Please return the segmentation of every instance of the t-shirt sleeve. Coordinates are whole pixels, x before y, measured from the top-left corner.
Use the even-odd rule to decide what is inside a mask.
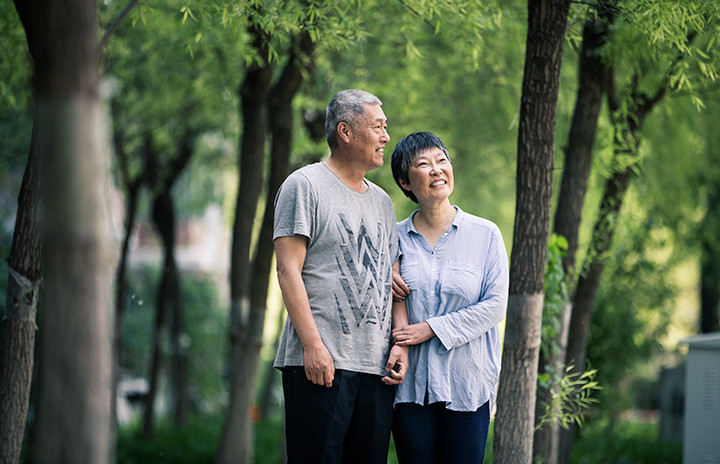
[[[313,219],[316,204],[313,189],[307,177],[296,172],[287,178],[278,191],[275,199],[274,224],[273,240],[279,237],[302,235],[311,238],[313,231]]]

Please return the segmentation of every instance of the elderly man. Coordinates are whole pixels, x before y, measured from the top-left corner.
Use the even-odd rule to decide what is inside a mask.
[[[408,324],[405,311],[392,313],[392,265],[400,256],[395,215],[391,200],[383,190],[365,178],[366,173],[383,165],[385,144],[390,140],[381,101],[372,94],[358,90],[344,90],[335,95],[327,106],[325,133],[332,153],[326,161],[306,166],[292,173],[281,186],[275,201],[274,237],[278,278],[288,316],[274,365],[282,371],[286,416],[286,438],[289,463],[386,463],[393,412],[394,386],[402,383],[407,367],[407,347],[392,346],[391,329]]]

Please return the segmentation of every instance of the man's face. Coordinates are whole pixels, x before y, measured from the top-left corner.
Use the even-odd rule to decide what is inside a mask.
[[[383,158],[385,145],[390,139],[387,129],[387,119],[380,105],[365,105],[366,111],[365,116],[361,117],[350,126],[350,146],[353,156],[353,161],[363,165],[368,171],[376,168],[382,166],[384,162]]]

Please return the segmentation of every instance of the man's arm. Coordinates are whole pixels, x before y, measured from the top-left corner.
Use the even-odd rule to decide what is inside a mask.
[[[284,237],[275,238],[275,245],[278,280],[289,317],[301,341],[304,352],[304,366],[307,379],[316,384],[331,387],[335,370],[333,360],[322,340],[310,308],[308,297],[302,278],[302,271],[307,249],[307,238],[299,235]]]
[[[386,365],[386,369],[390,374],[382,378],[383,382],[389,385],[396,385],[401,384],[407,371],[409,363],[408,360],[408,347],[397,345],[393,343]],[[395,330],[407,326],[409,323],[405,299],[393,299],[392,308],[392,328]],[[399,275],[400,263],[399,258],[393,266],[393,272]]]

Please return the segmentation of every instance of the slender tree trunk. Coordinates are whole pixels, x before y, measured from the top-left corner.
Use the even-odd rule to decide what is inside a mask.
[[[127,155],[124,145],[120,138],[119,134],[116,134],[114,146],[116,154],[119,160],[118,164],[120,172],[121,183],[125,190],[125,211],[124,232],[115,280],[115,310],[113,350],[111,404],[112,424],[116,429],[117,419],[117,403],[119,376],[119,369],[121,358],[121,352],[123,340],[122,335],[122,330],[127,288],[127,264],[131,240],[137,217],[137,204],[142,182],[142,178],[131,179],[130,176]]]
[[[98,49],[96,1],[55,1],[18,1],[16,5],[27,34],[30,52],[34,60],[38,143],[40,162],[43,223],[43,262],[45,307],[40,316],[39,346],[40,366],[37,406],[37,463],[103,464],[110,461],[113,440],[110,435],[111,329],[112,300],[111,275],[112,260],[108,214],[109,209],[109,140],[107,119],[98,96]]]
[[[607,70],[598,52],[605,42],[607,30],[605,9],[600,5],[600,15],[591,17],[584,26],[583,41],[579,62],[579,82],[576,103],[565,153],[565,161],[560,192],[554,220],[554,232],[566,238],[568,247],[562,262],[565,275],[565,280],[570,288],[575,280],[576,255],[582,211],[587,190],[597,123],[602,104],[602,97],[606,86]],[[546,360],[541,349],[538,373],[543,374],[548,366],[553,371],[554,377],[558,378],[563,375],[569,325],[572,306],[569,301],[566,309],[561,316],[560,330],[555,339],[546,342],[554,348]],[[558,459],[559,424],[550,424],[535,431],[533,443],[533,454],[536,460],[549,464],[556,463]],[[550,391],[539,386],[537,393],[535,422],[537,427],[543,408],[543,404],[549,401],[556,389]]]
[[[706,185],[708,192],[707,208],[700,235],[700,246],[701,250],[700,265],[701,276],[700,295],[700,333],[706,333],[720,331],[720,246],[716,240],[720,232],[720,182],[716,179],[711,179]]]
[[[162,359],[162,344],[161,337],[163,336],[166,316],[165,314],[164,293],[161,289],[156,300],[155,317],[152,334],[152,350],[148,380],[148,391],[145,397],[144,402],[143,418],[141,432],[141,436],[147,439],[152,437],[154,433],[155,403],[158,391]],[[162,282],[160,287],[165,286]]]
[[[625,195],[632,179],[638,160],[638,152],[640,140],[640,130],[647,115],[665,95],[667,90],[667,83],[661,86],[651,98],[639,93],[637,87],[632,88],[627,103],[629,111],[623,115],[619,110],[620,104],[617,96],[613,70],[610,68],[608,94],[614,129],[613,157],[617,165],[606,184],[597,219],[594,226],[589,250],[573,298],[573,308],[570,322],[566,363],[573,365],[572,373],[580,373],[585,369],[588,333],[593,309],[607,253],[611,247],[615,229]],[[576,430],[576,426],[571,424],[569,429],[560,431],[559,450],[559,463],[569,463]],[[633,82],[638,82],[641,76],[636,76]]]
[[[271,91],[266,94],[268,123],[272,133],[271,164],[266,197],[266,204],[255,254],[252,264],[248,263],[248,269],[252,274],[244,289],[242,300],[248,299],[247,314],[241,327],[237,342],[233,340],[232,350],[237,358],[237,369],[245,375],[231,384],[231,409],[224,429],[222,442],[216,459],[216,463],[252,462],[252,426],[249,413],[255,394],[255,387],[263,339],[268,283],[274,249],[272,244],[274,197],[280,185],[287,175],[289,162],[293,123],[292,101],[303,79],[303,71],[308,72],[312,65],[313,43],[305,30],[296,40],[289,59],[278,81]],[[236,426],[241,440],[232,443],[232,430]]]
[[[560,67],[562,59],[564,35],[570,1],[529,0],[528,5],[528,30],[519,127],[516,213],[510,273],[510,287],[498,398],[498,407],[495,421],[494,450],[494,462],[506,464],[518,463],[529,464],[532,460],[532,445],[544,282],[544,269],[549,233],[555,126]]]
[[[153,351],[150,375],[150,387],[146,403],[143,424],[142,435],[147,438],[152,437],[154,426],[154,406],[159,385],[162,357],[162,341],[169,316],[171,324],[169,340],[172,351],[172,400],[175,425],[179,427],[184,425],[188,405],[187,372],[187,354],[182,342],[184,331],[180,298],[180,279],[174,252],[176,223],[174,207],[171,191],[174,184],[187,166],[193,154],[195,137],[192,129],[186,128],[179,140],[177,154],[161,166],[158,154],[152,151],[152,142],[150,134],[145,138],[146,158],[145,175],[155,195],[152,211],[152,218],[163,245],[164,255],[162,274],[157,296],[156,315],[153,335]],[[158,173],[163,173],[165,177],[158,177]]]
[[[175,232],[176,228],[175,209],[169,190],[165,190],[156,197],[153,207],[153,220],[161,238],[164,252],[164,259],[163,270],[159,292],[158,304],[163,306],[162,312],[165,316],[170,318],[170,330],[169,339],[171,351],[171,402],[175,427],[183,427],[185,420],[187,404],[186,354],[180,339],[184,331],[179,294],[179,275],[174,251],[175,245]]]
[[[274,202],[275,195],[288,174],[292,142],[293,124],[292,102],[303,80],[303,74],[311,72],[313,65],[313,56],[314,44],[306,30],[295,39],[295,47],[285,68],[278,82],[273,88],[269,98],[269,118],[272,142],[271,161],[265,209],[253,265],[252,284],[250,302],[250,317],[248,327],[248,340],[255,339],[255,348],[252,359],[258,363],[264,328],[268,288],[274,250],[273,242]]]
[[[30,151],[18,199],[18,208],[11,251],[8,258],[9,274],[4,317],[0,323],[2,327],[0,355],[0,438],[0,463],[13,464],[19,462],[28,410],[33,369],[36,327],[36,314],[40,280],[41,236],[39,216],[39,164],[35,126],[31,139]]]
[[[232,241],[230,282],[231,300],[229,369],[230,373],[229,404],[221,441],[215,459],[216,464],[232,463],[247,464],[252,462],[253,430],[250,422],[251,394],[247,395],[246,389],[254,390],[250,379],[255,379],[251,364],[245,361],[245,349],[243,345],[249,317],[250,255],[253,226],[263,179],[263,165],[268,116],[268,97],[272,75],[272,66],[265,61],[249,68],[240,90],[241,106],[243,125],[239,164],[240,170],[240,182],[236,206]],[[251,30],[256,48],[263,59],[267,56],[268,36],[257,26],[253,26]]]
[[[277,370],[273,366],[274,362],[272,359],[266,363],[264,370],[262,389],[259,394],[258,409],[260,418],[264,419],[269,416],[271,409],[272,395],[276,377]],[[278,316],[276,323],[276,330],[273,337],[272,352],[275,353],[278,348],[284,325],[285,319],[285,312],[284,305],[280,305]]]

